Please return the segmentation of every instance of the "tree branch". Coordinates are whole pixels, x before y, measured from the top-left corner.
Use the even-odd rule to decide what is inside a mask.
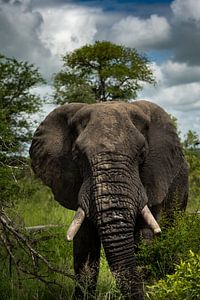
[[[31,255],[32,255],[42,261],[48,268],[50,270],[54,272],[59,273],[65,276],[71,278],[69,279],[75,280],[75,276],[69,273],[62,270],[58,269],[51,265],[51,263],[37,251],[32,247],[25,236],[24,236],[20,233],[12,226],[8,220],[6,215],[1,215],[0,217],[0,221],[4,228],[14,235],[17,239],[20,242],[30,251]],[[13,258],[12,255],[11,258]]]

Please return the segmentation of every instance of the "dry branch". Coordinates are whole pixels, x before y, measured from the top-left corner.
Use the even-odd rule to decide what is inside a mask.
[[[1,211],[0,214],[0,223],[2,228],[0,238],[6,250],[10,257],[10,259],[15,267],[19,275],[20,272],[25,274],[30,275],[35,278],[48,285],[56,285],[62,287],[63,289],[67,288],[59,282],[54,281],[50,281],[47,279],[47,275],[42,275],[35,261],[40,261],[52,272],[60,274],[75,281],[75,276],[69,273],[54,266],[42,255],[35,249],[31,245],[27,237],[20,232],[14,225],[5,213]],[[27,267],[16,255],[14,250],[16,243],[29,255],[30,260],[32,263],[32,267],[27,268]]]
[[[59,274],[63,276],[72,280],[75,280],[75,276],[72,274],[62,269],[58,268],[51,264],[49,260],[47,259],[32,246],[32,240],[30,240],[30,237],[26,237],[23,233],[23,228],[18,228],[7,215],[3,209],[0,209],[0,239],[10,258],[10,262],[14,265],[18,274],[22,273],[30,276],[46,284],[51,290],[53,286],[58,286],[65,291],[67,287],[62,283],[55,280],[52,281],[48,279],[48,274],[41,274],[39,262],[42,262],[51,272]],[[32,265],[30,263],[28,269],[26,264],[16,255],[15,251],[17,247],[16,246],[20,247],[27,254],[30,261],[31,261]],[[61,225],[48,224],[50,225],[43,225],[31,227],[31,230],[27,230],[31,232],[38,231],[53,227],[61,227]],[[76,283],[81,289],[83,288],[80,284]]]
[[[62,227],[65,225],[50,224],[46,225],[41,225],[26,227],[24,228],[29,232],[37,232],[45,230],[51,228],[57,228]]]

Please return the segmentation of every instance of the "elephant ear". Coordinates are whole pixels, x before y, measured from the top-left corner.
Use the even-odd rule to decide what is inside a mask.
[[[147,101],[139,101],[134,104],[144,112],[148,119],[148,123],[145,130],[142,132],[146,139],[148,146],[148,150],[144,162],[141,166],[140,173],[141,179],[146,190],[148,198],[149,206],[157,205],[163,202],[168,192],[170,186],[178,173],[185,163],[178,136],[177,135],[175,127],[170,117],[162,108],[157,105]]]
[[[56,200],[65,207],[70,209],[77,210],[77,200],[78,194],[82,181],[78,168],[72,159],[72,151],[71,151],[73,140],[73,133],[70,128],[69,125],[70,120],[76,112],[84,106],[84,104],[73,103],[75,104],[66,104],[52,111],[41,124],[36,131],[29,151],[32,162],[32,167],[37,176],[48,186],[51,188]]]

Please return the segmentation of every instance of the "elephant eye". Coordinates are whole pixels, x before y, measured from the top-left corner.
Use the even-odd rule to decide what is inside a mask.
[[[78,161],[80,156],[80,152],[77,146],[78,145],[74,145],[72,149],[72,160],[74,161]]]
[[[144,162],[146,154],[146,147],[144,146],[140,149],[139,154],[139,164],[142,164]]]

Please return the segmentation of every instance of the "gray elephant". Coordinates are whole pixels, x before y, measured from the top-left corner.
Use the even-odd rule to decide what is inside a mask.
[[[74,267],[77,280],[84,286],[84,271],[86,267],[90,270],[90,283],[88,287],[88,295],[94,294],[98,273],[100,254],[100,247],[102,243],[109,266],[123,295],[128,299],[144,299],[142,284],[138,278],[134,251],[136,238],[142,231],[147,237],[160,232],[159,221],[159,216],[162,209],[170,217],[175,206],[183,210],[186,208],[188,192],[188,167],[183,155],[177,134],[173,124],[167,113],[157,105],[147,101],[135,101],[134,103],[114,102],[91,104],[76,103],[63,105],[50,113],[35,132],[30,151],[33,169],[46,185],[52,188],[55,199],[66,208],[77,211],[67,234],[68,240],[73,240],[74,246]],[[80,287],[75,288],[75,299],[81,299],[83,295]]]

